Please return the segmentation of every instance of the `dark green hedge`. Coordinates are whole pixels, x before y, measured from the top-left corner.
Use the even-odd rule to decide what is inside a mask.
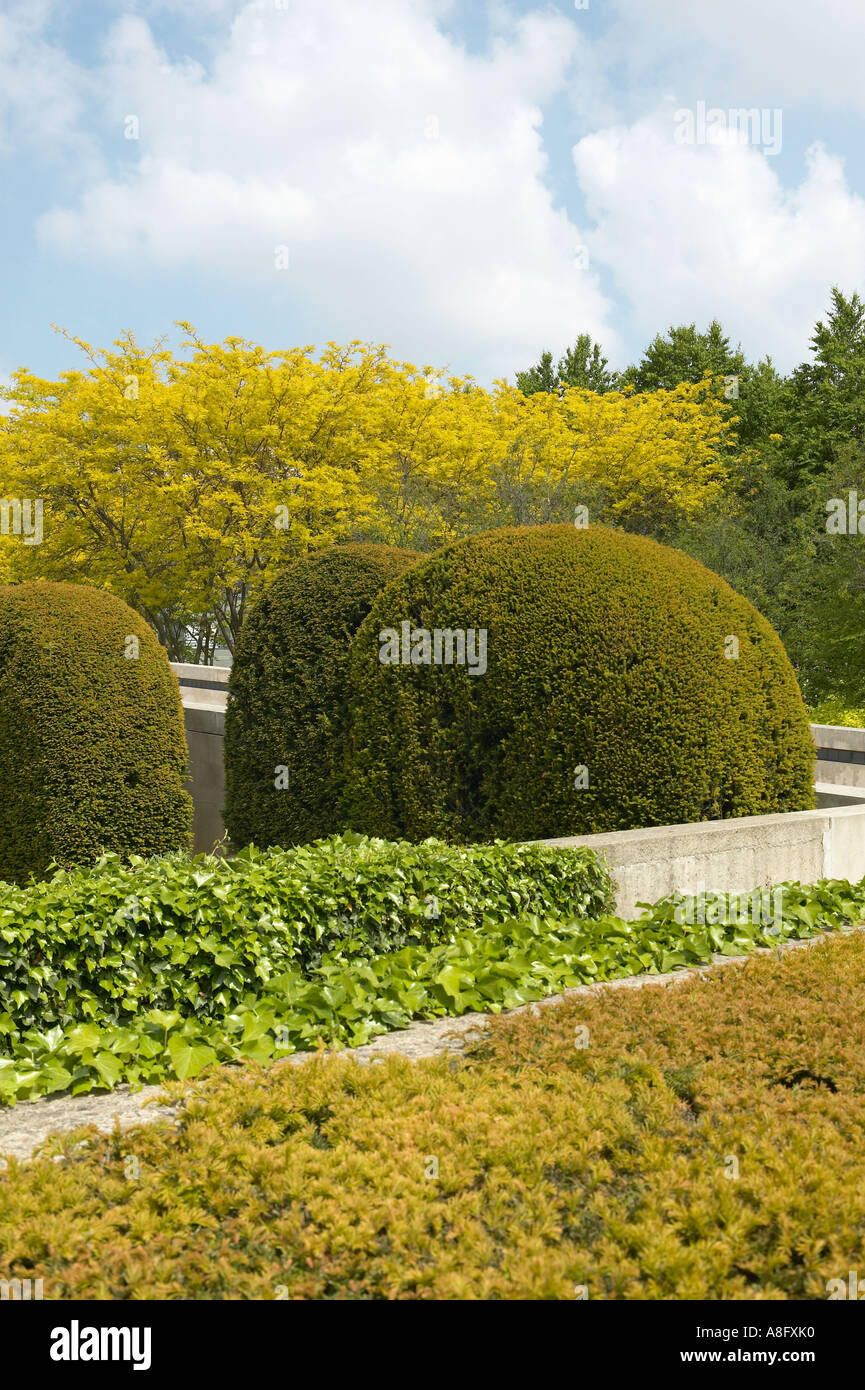
[[[778,636],[750,603],[697,561],[650,540],[600,527],[543,526],[494,531],[448,546],[397,580],[378,598],[354,641],[351,665],[352,705],[346,809],[347,823],[360,831],[417,840],[431,834],[453,840],[546,837],[809,808],[813,803],[814,748],[796,679]],[[414,629],[487,629],[487,673],[471,675],[465,665],[382,665],[380,633],[408,620]],[[588,786],[577,787],[578,767],[587,768]]]
[[[189,846],[193,803],[184,788],[187,754],[179,689],[165,654],[147,623],[121,600],[99,589],[77,584],[37,582],[0,587],[0,878],[23,884],[31,873],[40,874],[53,859],[64,865],[92,863],[102,852],[153,854]],[[138,657],[126,656],[128,638],[138,638]]]
[[[269,586],[242,625],[230,678],[225,733],[225,823],[234,845],[287,846],[315,840],[343,828],[340,812],[347,664],[351,641],[381,589],[421,557],[415,553],[380,545],[344,544],[299,559]],[[287,786],[276,786],[278,776]]]

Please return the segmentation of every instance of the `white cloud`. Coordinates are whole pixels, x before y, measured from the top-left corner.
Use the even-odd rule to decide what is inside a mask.
[[[769,351],[782,367],[800,360],[814,320],[825,309],[830,283],[853,288],[865,281],[865,201],[847,187],[842,161],[815,143],[807,153],[807,171],[799,186],[787,190],[780,182],[771,158],[728,137],[725,143],[687,146],[674,144],[672,111],[655,113],[631,126],[598,131],[574,146],[574,163],[595,226],[588,240],[595,259],[609,267],[624,294],[631,300],[637,325],[645,336],[678,321],[705,323],[718,315],[731,335],[757,356]]]
[[[196,19],[218,17],[230,14],[243,8],[244,0],[183,0],[183,17]],[[174,18],[179,18],[177,0],[133,0],[129,8],[143,13],[156,15],[169,14]]]
[[[718,318],[751,353],[770,351],[782,367],[798,362],[833,281],[852,289],[865,281],[865,204],[850,188],[840,159],[815,143],[798,187],[781,184],[778,161],[748,146],[678,146],[673,139],[673,109],[701,98],[710,106],[779,106],[799,100],[865,106],[858,59],[865,33],[865,9],[827,0],[818,24],[803,0],[727,0],[722,11],[680,0],[610,0],[617,23],[595,40],[574,17],[548,10],[515,16],[502,5],[490,7],[496,36],[484,54],[473,54],[442,28],[451,0],[293,0],[283,9],[270,0],[195,0],[190,12],[207,64],[165,53],[142,12],[158,26],[172,17],[163,0],[144,0],[109,30],[99,70],[81,70],[45,39],[52,0],[31,0],[0,19],[0,139],[5,105],[8,125],[50,144],[79,143],[69,167],[79,182],[37,221],[42,248],[93,268],[120,263],[158,272],[179,269],[219,285],[249,287],[252,307],[268,301],[306,312],[317,338],[384,340],[413,361],[470,363],[481,378],[512,371],[548,346],[558,352],[584,330],[602,341],[612,361],[622,365],[625,352],[616,328],[626,323],[630,349],[671,322]],[[544,144],[543,113],[562,95],[590,133],[574,149],[575,183],[584,196],[587,224],[579,228],[555,202]],[[98,92],[104,116],[103,154],[115,158],[109,175],[83,137],[82,104]],[[615,311],[600,287],[604,270],[622,295]],[[140,122],[139,140],[122,138],[130,114]],[[289,269],[275,268],[276,247],[288,246]],[[588,244],[591,265],[579,270],[574,252]]]
[[[54,7],[50,0],[30,0],[26,3],[11,4],[0,16],[0,154],[10,154],[19,145],[37,145],[44,154],[66,155],[74,148],[82,157],[89,142],[84,140],[79,129],[87,83],[85,76],[75,64],[45,36]]]
[[[859,112],[865,111],[865,85],[862,80],[862,55],[865,48],[865,5],[853,0],[771,0],[725,0],[722,6],[689,0],[610,0],[621,21],[608,33],[607,52],[628,60],[631,67],[655,83],[663,72],[681,87],[684,81],[711,104],[718,102],[718,85],[725,85],[736,106],[755,104],[772,106],[812,102],[824,108],[850,107]]]
[[[594,270],[575,268],[574,253],[588,238],[553,204],[541,134],[542,105],[562,89],[576,53],[578,33],[562,16],[538,14],[511,21],[486,56],[473,56],[440,30],[436,0],[297,0],[286,10],[256,0],[239,14],[207,73],[198,64],[168,61],[143,19],[128,17],[114,27],[107,46],[104,73],[109,123],[121,132],[125,115],[138,115],[141,140],[128,142],[126,170],[88,186],[75,206],[56,206],[40,220],[42,244],[76,257],[131,258],[162,267],[187,267],[281,293],[286,286],[313,305],[333,336],[383,339],[420,361],[472,360],[479,374],[511,372],[548,344],[566,344],[580,331],[592,332],[615,350],[617,340]],[[274,247],[289,246],[289,272],[274,269]]]

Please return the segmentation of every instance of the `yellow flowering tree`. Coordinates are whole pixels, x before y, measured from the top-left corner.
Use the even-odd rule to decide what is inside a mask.
[[[0,463],[6,494],[43,500],[45,536],[38,546],[15,545],[13,566],[18,577],[79,578],[107,586],[145,614],[174,655],[185,649],[189,625],[232,646],[249,595],[275,565],[313,545],[328,543],[369,512],[363,495],[352,397],[372,384],[371,362],[379,355],[359,349],[325,364],[313,361],[310,348],[272,354],[235,338],[214,346],[189,338],[190,357],[177,359],[162,346],[141,350],[130,334],[105,353],[79,343],[92,362],[89,372],[66,372],[54,383],[19,370],[6,394],[15,404],[0,425]]]
[[[487,391],[472,379],[392,360],[384,347],[360,343],[270,351],[235,337],[209,345],[182,323],[186,338],[177,356],[162,343],[142,349],[130,333],[103,352],[75,338],[89,365],[50,382],[21,369],[3,392],[11,407],[0,419],[2,496],[43,501],[42,542],[25,544],[21,535],[0,535],[0,578],[78,578],[107,587],[145,614],[172,655],[209,659],[217,641],[232,647],[251,594],[291,556],[344,539],[378,539],[422,550],[491,526],[569,520],[580,503],[592,518],[654,535],[713,500],[723,485],[732,424],[727,407],[699,384],[638,394],[571,389],[528,396],[502,380]]]
[[[499,382],[497,396],[498,413],[507,448],[496,475],[498,496],[516,524],[535,524],[572,519],[578,506],[586,506],[591,520],[603,520],[642,534],[659,535],[719,496],[726,478],[726,459],[732,426],[728,408],[699,384],[686,383],[673,389],[637,394],[628,391],[599,393],[578,388],[566,389],[560,396],[539,392],[527,397]]]

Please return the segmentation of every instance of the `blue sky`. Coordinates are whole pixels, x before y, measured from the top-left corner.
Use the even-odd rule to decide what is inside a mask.
[[[457,0],[144,0],[0,0],[1,375],[22,364],[49,376],[78,363],[77,350],[50,325],[105,346],[128,328],[143,341],[178,336],[174,320],[189,319],[208,341],[233,333],[275,347],[360,339],[389,343],[395,356],[492,379],[529,364],[545,345],[558,354],[583,330],[599,339],[616,367],[634,358],[659,328],[717,317],[751,357],[769,354],[785,370],[804,357],[814,320],[825,313],[831,285],[865,291],[865,85],[861,78],[865,9],[846,0],[726,0],[723,8],[680,0],[481,4]],[[764,113],[762,132],[736,130],[740,108]],[[698,139],[699,108],[721,113]]]

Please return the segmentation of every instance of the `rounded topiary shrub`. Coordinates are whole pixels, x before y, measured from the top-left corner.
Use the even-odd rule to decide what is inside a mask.
[[[396,581],[377,599],[354,641],[351,666],[352,699],[345,808],[350,828],[415,840],[431,835],[461,840],[544,838],[812,807],[814,748],[797,681],[777,634],[750,603],[699,562],[650,540],[600,527],[551,526],[497,530],[446,547]]]
[[[381,589],[420,558],[418,554],[382,545],[343,544],[298,559],[269,586],[247,617],[238,638],[230,680],[225,732],[225,824],[234,845],[290,846],[326,836],[342,828],[341,796],[348,657],[352,639]]]
[[[102,851],[148,855],[189,846],[193,802],[184,788],[187,754],[179,689],[165,653],[148,624],[123,601],[102,590],[72,583],[35,582],[0,587],[0,878],[22,883],[54,861],[64,865],[91,863]]]

